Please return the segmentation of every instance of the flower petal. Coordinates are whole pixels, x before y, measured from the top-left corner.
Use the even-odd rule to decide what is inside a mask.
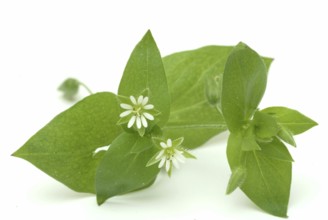
[[[180,151],[175,150],[174,158],[178,160],[180,163],[184,163],[185,162],[185,158],[184,157],[181,153]]]
[[[131,103],[132,102],[135,106],[137,104],[136,100],[134,96],[130,96]]]
[[[143,116],[149,120],[154,120],[154,116],[153,116],[150,114],[146,112],[145,113],[144,111]]]
[[[142,124],[146,129],[148,126],[148,124],[146,118],[142,115],[140,116]]]
[[[127,127],[130,128],[132,127],[135,122],[136,118],[136,116],[132,116],[131,119],[130,119]]]
[[[160,159],[164,154],[164,150],[161,150],[158,155],[157,155],[155,159]],[[164,156],[164,158],[165,158],[165,157]]]
[[[144,97],[143,101],[142,102],[143,107],[144,106],[148,103],[149,99],[148,97]]]
[[[121,118],[124,117],[128,115],[132,112],[132,110],[129,110],[122,112],[120,115]]]
[[[132,110],[133,109],[133,105],[132,107],[131,105],[122,103],[121,105],[120,103],[120,107],[127,110]]]
[[[178,169],[179,169],[180,165],[179,167],[179,163],[176,158],[173,157],[172,160],[173,166]]]
[[[150,104],[146,105],[143,107],[143,109],[148,110],[155,108],[154,107],[154,105]]]
[[[141,94],[138,98],[137,104],[141,105],[143,101],[143,96]]]
[[[167,140],[167,145],[168,147],[172,147],[172,140],[170,139]]]
[[[141,126],[141,121],[140,116],[137,116],[136,119],[136,124],[138,129],[140,129],[142,125]]]
[[[171,164],[171,161],[170,160],[166,160],[166,162],[165,166],[166,172],[169,172]]]
[[[163,157],[158,166],[158,168],[162,168],[166,160],[166,159],[167,158]]]
[[[169,147],[165,144],[167,143],[161,142],[160,142],[160,146],[165,149]]]

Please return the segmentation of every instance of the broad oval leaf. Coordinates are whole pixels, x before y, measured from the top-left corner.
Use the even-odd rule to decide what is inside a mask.
[[[154,105],[155,107],[161,114],[157,116],[158,120],[158,124],[161,128],[168,120],[170,112],[170,99],[165,72],[160,53],[150,31],[149,30],[138,44],[137,44],[132,53],[125,68],[118,90],[118,94],[128,97],[132,95],[136,97],[142,94],[146,89],[149,97],[149,103]]]
[[[240,130],[244,124],[251,119],[260,102],[265,91],[267,79],[267,70],[266,65],[261,57],[254,51],[246,45],[240,42],[232,51],[227,60],[223,76],[222,91],[222,103],[221,101],[222,110],[225,120],[230,131],[233,132]]]
[[[271,115],[276,118],[277,121],[279,125],[285,128],[293,134],[295,135],[300,134],[304,132],[317,125],[318,125],[316,122],[299,112],[295,110],[285,107],[269,107],[260,111],[270,115]]]
[[[94,182],[96,169],[103,155],[103,152],[95,152],[97,148],[109,145],[122,131],[120,127],[116,125],[118,118],[119,112],[117,100],[114,94],[108,92],[104,92],[89,96],[57,116],[33,136],[18,150],[12,155],[24,159],[30,162],[41,170],[67,186],[73,190],[80,192],[84,192],[95,193],[95,187]]]
[[[238,139],[235,138],[235,134],[231,134],[228,141],[227,154],[228,160],[231,170],[233,170],[240,166],[241,164],[246,167],[247,176],[240,188],[258,207],[273,215],[283,217],[287,217],[287,213],[290,191],[292,169],[291,171],[292,166],[291,162],[286,160],[277,159],[273,157],[269,157],[261,151],[267,147],[277,147],[275,146],[261,146],[262,150],[260,151],[250,151],[246,152],[241,150],[241,146],[238,143]]]
[[[190,148],[194,148],[198,147],[214,136],[226,130],[226,126],[223,117],[214,107],[210,105],[207,99],[205,86],[209,76],[222,76],[223,71],[226,60],[233,47],[225,46],[209,46],[193,50],[176,53],[163,58],[163,61],[166,71],[171,98],[171,113],[169,121],[163,129],[164,136],[174,139],[180,137],[184,137],[184,146]]]
[[[140,137],[139,135],[135,134],[122,133],[111,145],[109,149],[106,153],[97,170],[96,177],[96,185],[97,201],[99,205],[105,202],[108,198],[148,187],[153,183],[159,171],[159,169],[155,166],[146,167],[147,163],[151,158],[151,157],[157,153],[157,149],[153,147],[147,147],[154,145],[149,137]],[[145,146],[142,152],[135,153],[131,152],[131,149],[140,149],[144,147],[138,147],[139,144]]]

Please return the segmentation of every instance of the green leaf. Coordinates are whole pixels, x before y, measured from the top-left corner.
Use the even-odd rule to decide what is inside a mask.
[[[227,60],[223,76],[222,91],[222,112],[228,127],[232,133],[241,129],[245,123],[249,121],[253,115],[259,104],[265,91],[267,78],[267,70],[266,65],[261,57],[254,51],[246,45],[242,43],[239,43],[230,54]]]
[[[270,142],[261,142],[261,150],[262,148],[261,154],[262,152],[265,156],[279,160],[291,162],[293,162],[293,159],[289,152],[287,148],[279,139],[275,138],[272,138],[274,139]]]
[[[231,193],[237,188],[241,186],[244,182],[246,178],[247,174],[246,169],[243,167],[236,167],[232,172],[231,176],[229,180],[228,186],[226,192],[226,194],[230,194]]]
[[[251,124],[242,134],[241,149],[244,151],[261,150],[261,149],[256,140],[256,137],[254,133],[254,128]]]
[[[94,182],[96,169],[103,155],[103,151],[95,154],[97,148],[109,145],[122,131],[120,127],[115,125],[118,119],[119,112],[117,100],[115,95],[108,92],[94,94],[88,97],[79,102],[69,109],[58,115],[50,122],[33,136],[18,150],[12,155],[27,160],[46,173],[67,186],[73,190],[80,192],[86,192],[95,193],[95,188]]]
[[[180,137],[184,137],[184,146],[188,148],[194,148],[198,147],[214,136],[226,130],[226,126],[223,117],[214,107],[210,105],[207,99],[205,86],[209,75],[212,77],[222,76],[223,71],[226,60],[232,48],[225,46],[210,46],[194,50],[176,53],[163,58],[163,62],[165,67],[171,96],[171,114],[168,122],[163,129],[163,135],[170,138],[175,139]]]
[[[295,135],[302,133],[319,124],[316,123],[316,122],[297,111],[289,108],[283,107],[268,107],[270,108],[263,109],[261,112],[271,115],[276,118],[277,121],[279,125],[283,127]]]
[[[280,130],[277,135],[280,139],[289,144],[295,147],[296,147],[296,143],[293,137],[293,134],[286,128],[282,126],[280,126]]]
[[[279,130],[279,127],[274,117],[271,116],[265,113],[258,111],[256,111],[254,115],[253,121],[255,126],[255,132],[256,136],[262,139],[273,138],[271,137],[276,136]]]
[[[140,153],[148,149],[153,147],[153,144],[150,138],[146,137],[142,138],[139,138],[132,147],[131,149],[131,153]]]
[[[165,72],[160,53],[150,31],[149,30],[138,44],[137,44],[132,53],[125,68],[118,90],[118,94],[128,97],[132,95],[136,97],[142,94],[146,90],[148,91],[149,99],[149,103],[154,105],[157,110],[162,113],[156,117],[159,119],[158,124],[161,128],[168,121],[170,110],[170,99]]]
[[[151,185],[154,181],[159,171],[159,169],[155,166],[146,167],[147,163],[150,159],[158,151],[153,147],[147,149],[140,153],[132,153],[131,148],[136,145],[143,143],[147,143],[147,147],[150,142],[151,144],[151,139],[147,137],[141,137],[136,134],[123,133],[113,142],[100,163],[96,175],[96,183],[97,201],[99,205],[105,202],[108,198],[145,188]],[[144,141],[140,141],[140,139],[144,139]]]
[[[291,162],[279,159],[278,160],[272,157],[268,157],[268,152],[266,152],[268,145],[261,145],[262,151],[242,151],[241,146],[234,134],[230,134],[228,142],[227,152],[228,162],[232,171],[242,165],[246,168],[247,176],[240,188],[257,206],[269,213],[276,216],[285,217],[287,216],[287,212],[290,190],[292,169],[291,171]]]

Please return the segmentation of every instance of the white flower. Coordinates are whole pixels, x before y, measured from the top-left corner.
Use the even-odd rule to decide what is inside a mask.
[[[181,163],[185,163],[185,158],[195,158],[195,157],[184,149],[181,145],[184,139],[182,137],[175,140],[167,139],[167,141],[165,142],[159,140],[161,139],[153,138],[153,139],[161,148],[161,150],[154,155],[149,161],[146,166],[150,166],[159,162],[158,167],[159,168],[165,167],[165,169],[169,176],[170,176],[172,171],[172,167],[179,168]]]
[[[172,169],[172,163],[174,167],[178,169],[180,167],[179,164],[180,163],[184,163],[185,161],[185,159],[182,153],[184,152],[178,150],[174,147],[172,145],[172,140],[170,139],[168,139],[166,143],[164,142],[160,142],[160,147],[161,145],[162,149],[159,153],[155,158],[155,159],[160,160],[160,162],[158,166],[158,168],[162,168],[164,165],[165,163],[165,168],[166,172],[168,172]]]
[[[147,120],[154,120],[154,116],[148,112],[146,111],[154,109],[154,105],[150,104],[147,104],[149,100],[149,98],[148,97],[144,97],[140,95],[137,100],[134,96],[130,96],[130,100],[132,104],[126,104],[124,103],[120,104],[121,109],[122,108],[126,110],[120,114],[120,118],[131,116],[131,117],[128,123],[127,127],[130,128],[135,124],[136,124],[137,128],[140,129],[143,127],[146,128],[148,127],[148,123]]]

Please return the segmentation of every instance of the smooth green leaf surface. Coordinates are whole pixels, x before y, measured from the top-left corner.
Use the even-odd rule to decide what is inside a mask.
[[[147,90],[149,98],[149,103],[154,105],[157,110],[161,112],[161,114],[157,116],[159,126],[163,126],[168,120],[170,112],[170,99],[165,72],[160,53],[150,31],[149,30],[138,44],[137,44],[132,53],[125,68],[118,90],[118,94],[128,97],[132,95],[136,97],[140,95]]]
[[[279,160],[293,162],[293,159],[289,152],[287,148],[279,139],[275,138],[272,138],[274,139],[270,142],[265,142],[261,143],[261,149],[262,149],[261,153],[268,157],[270,157]]]
[[[122,131],[120,127],[116,125],[118,118],[119,112],[117,100],[114,94],[107,92],[92,95],[82,100],[72,107],[57,116],[50,122],[33,136],[18,150],[13,155],[27,160],[46,173],[64,184],[73,190],[80,192],[86,192],[95,193],[95,188],[94,182],[96,169],[103,155],[103,151],[95,154],[97,148],[109,145]]]
[[[261,150],[261,149],[256,140],[256,137],[254,133],[254,128],[252,125],[248,127],[242,134],[241,149],[244,151]]]
[[[147,163],[157,151],[156,148],[152,147],[145,150],[140,153],[132,153],[131,150],[137,145],[143,143],[149,144],[153,143],[149,137],[141,137],[136,134],[123,133],[113,142],[100,163],[96,175],[96,184],[97,200],[98,204],[104,203],[108,198],[148,187],[153,183],[159,171],[159,169],[155,166],[146,167]],[[149,139],[145,141],[140,141],[140,139]]]
[[[163,58],[163,60],[166,71],[171,98],[171,113],[169,121],[163,129],[164,136],[174,139],[184,136],[184,141],[183,145],[188,148],[194,148],[198,147],[212,137],[226,130],[226,126],[222,116],[214,107],[210,105],[207,99],[205,86],[209,75],[214,76],[222,77],[224,66],[227,58],[232,48],[227,46],[209,46],[194,50],[176,53]]]
[[[317,125],[318,125],[316,122],[299,112],[295,110],[289,108],[283,107],[269,107],[260,111],[270,115],[271,115],[276,118],[277,121],[279,125],[285,128],[293,134],[296,135],[304,132]]]
[[[228,160],[231,170],[233,170],[240,166],[241,164],[246,167],[247,176],[244,182],[240,188],[257,206],[269,213],[276,216],[285,217],[287,216],[287,211],[290,191],[292,166],[289,161],[268,157],[266,153],[263,153],[263,149],[270,147],[278,147],[276,146],[261,145],[262,151],[242,151],[240,145],[236,144],[236,139],[233,134],[231,134],[228,141],[227,154]]]
[[[228,186],[226,192],[226,194],[230,194],[231,193],[237,188],[241,186],[244,182],[246,178],[247,174],[247,172],[245,168],[243,167],[237,167],[237,168],[233,170],[231,176],[229,180]]]
[[[246,45],[240,42],[233,50],[230,54],[227,60],[223,76],[222,91],[222,112],[228,127],[231,132],[235,132],[241,129],[244,124],[251,118],[260,103],[266,87],[267,75],[267,70],[266,65],[261,57],[254,51]]]

